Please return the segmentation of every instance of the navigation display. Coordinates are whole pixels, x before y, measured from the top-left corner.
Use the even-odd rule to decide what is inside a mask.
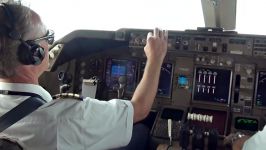
[[[255,105],[258,106],[265,107],[266,105],[266,71],[259,71],[257,75],[257,83],[256,90],[255,101]]]
[[[162,97],[169,97],[169,98],[171,97],[172,81],[173,71],[173,67],[172,63],[163,63],[161,69],[160,77],[159,82],[157,94],[157,96]],[[146,63],[147,62],[142,62],[141,65],[141,77],[143,74],[144,70]]]

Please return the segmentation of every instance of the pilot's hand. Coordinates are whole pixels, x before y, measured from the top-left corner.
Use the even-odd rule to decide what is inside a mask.
[[[162,63],[165,56],[167,52],[167,48],[168,34],[167,30],[161,30],[157,28],[155,28],[153,33],[151,32],[148,33],[147,38],[147,42],[145,48],[144,46],[144,50],[148,60],[151,60],[153,62],[157,62]]]
[[[249,136],[243,136],[243,137],[238,139],[233,142],[232,147],[233,150],[242,150],[244,144],[246,140],[250,138]]]
[[[231,145],[233,150],[242,150],[242,148],[246,140],[250,138],[250,136],[249,135],[245,135],[239,132],[235,133],[233,133],[227,136],[224,140],[224,145]]]

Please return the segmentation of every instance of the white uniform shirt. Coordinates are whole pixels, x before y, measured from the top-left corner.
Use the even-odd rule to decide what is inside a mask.
[[[259,131],[250,138],[245,142],[243,148],[241,149],[246,150],[265,150],[266,148],[266,128],[265,125],[262,131]]]
[[[120,100],[100,101],[95,99],[87,98],[81,101],[71,99],[57,100],[52,101],[51,95],[45,90],[41,86],[29,84],[18,84],[4,83],[0,82],[0,90],[6,90],[26,92],[36,93],[43,97],[48,102],[29,115],[24,118],[4,131],[3,133],[17,138],[22,141],[28,150],[103,150],[127,145],[131,139],[133,124],[133,107],[130,101]],[[4,95],[0,94],[0,115],[2,115],[29,97],[25,96]]]

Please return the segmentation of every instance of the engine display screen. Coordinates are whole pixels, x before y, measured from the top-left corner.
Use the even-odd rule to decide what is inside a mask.
[[[258,125],[259,127],[258,121],[257,119],[244,117],[236,117],[234,121],[234,126],[236,129],[243,130],[254,131],[258,131]]]
[[[259,71],[257,75],[257,83],[256,92],[255,99],[256,103],[255,104],[256,106],[260,106],[265,107],[266,105],[266,71]]]
[[[136,74],[137,64],[135,61],[127,60],[113,59],[109,59],[107,60],[106,75],[106,84],[109,89],[110,90],[114,90],[118,88],[120,83],[119,82],[119,78],[123,77],[126,83],[126,90],[132,93],[135,88],[136,84]]]
[[[231,81],[232,75],[231,70],[223,69],[218,69],[198,67],[195,70],[194,83],[193,100],[196,101],[202,101],[219,103],[224,104],[228,104],[230,99],[230,95]]]
[[[163,63],[161,69],[159,83],[158,87],[157,96],[162,97],[171,97],[172,80],[173,72],[173,67],[172,63]],[[147,62],[142,62],[141,65],[141,77],[143,74],[144,70],[146,63]]]

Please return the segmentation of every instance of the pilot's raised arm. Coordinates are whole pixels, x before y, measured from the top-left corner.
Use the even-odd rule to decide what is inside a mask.
[[[147,116],[150,110],[156,94],[161,66],[167,50],[167,31],[162,31],[156,28],[153,33],[149,33],[147,37],[147,44],[144,49],[147,57],[146,65],[143,77],[136,90],[131,101],[118,99],[113,99],[109,101],[101,101],[87,97],[81,101],[75,100],[71,98],[60,100],[53,100],[50,94],[40,86],[38,80],[41,74],[48,69],[48,54],[49,50],[48,45],[53,43],[54,35],[52,31],[47,29],[38,14],[29,8],[20,4],[19,2],[11,1],[0,5],[0,102],[0,117],[4,114],[20,104],[33,95],[40,97],[46,103],[33,112],[3,131],[3,133],[15,138],[24,143],[25,149],[30,150],[80,150],[99,150],[115,148],[127,145],[131,139],[132,133],[133,123],[141,120]]]
[[[134,109],[134,122],[140,121],[141,120],[145,118],[148,114],[150,110],[156,95],[158,86],[161,67],[162,64],[167,51],[167,47],[168,33],[166,30],[160,30],[157,28],[155,28],[153,33],[149,32],[147,36],[147,43],[145,47],[144,48],[145,53],[147,57],[147,60],[143,76],[133,95],[131,102],[132,102]]]

